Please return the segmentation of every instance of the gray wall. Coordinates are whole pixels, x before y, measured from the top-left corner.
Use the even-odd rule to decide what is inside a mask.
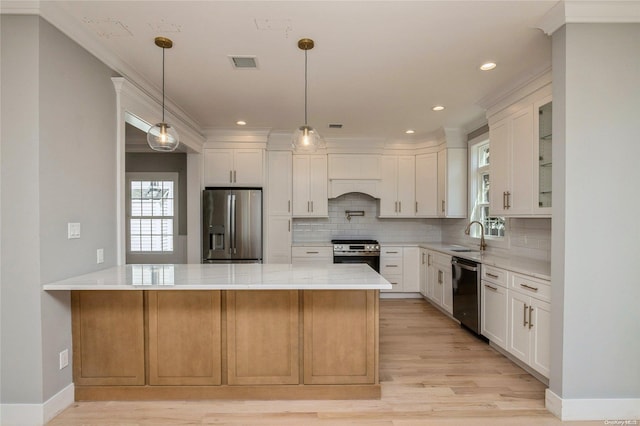
[[[115,92],[110,79],[115,74],[102,63],[39,17],[2,16],[2,247],[2,403],[42,403],[72,382],[71,367],[58,370],[58,354],[62,349],[71,348],[69,292],[47,293],[41,291],[41,284],[115,265],[116,257],[116,115]],[[81,222],[81,239],[67,240],[67,222]],[[99,247],[105,250],[105,264],[96,265],[96,251]]]
[[[554,157],[553,203],[554,207],[552,246],[553,257],[552,282],[552,326],[553,330],[551,390],[563,398],[640,398],[640,288],[638,274],[640,223],[640,199],[637,185],[640,181],[638,123],[640,104],[640,24],[568,24],[564,30],[553,35]]]

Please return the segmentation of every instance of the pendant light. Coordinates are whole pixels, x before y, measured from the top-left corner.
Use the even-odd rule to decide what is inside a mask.
[[[304,125],[299,127],[294,133],[292,143],[292,148],[297,152],[314,152],[319,148],[322,143],[322,141],[317,131],[307,124],[307,90],[308,86],[307,79],[307,52],[314,47],[314,40],[307,38],[303,38],[298,41],[298,47],[305,52],[305,75],[304,108]]]
[[[178,134],[175,128],[165,122],[165,79],[164,75],[165,71],[165,49],[171,48],[173,44],[171,39],[163,37],[155,37],[155,45],[162,48],[162,122],[156,124],[149,129],[147,133],[147,141],[150,148],[156,151],[167,152],[175,151],[179,144],[179,139]]]

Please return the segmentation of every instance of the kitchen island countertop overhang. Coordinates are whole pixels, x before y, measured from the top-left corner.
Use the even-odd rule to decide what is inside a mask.
[[[391,289],[392,285],[383,277],[365,264],[334,264],[319,266],[280,264],[128,264],[114,267],[50,283],[44,284],[42,289],[47,291],[66,290],[374,290]]]

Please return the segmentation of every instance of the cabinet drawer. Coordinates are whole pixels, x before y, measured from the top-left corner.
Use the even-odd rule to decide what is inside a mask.
[[[515,273],[512,272],[510,288],[544,301],[550,301],[550,282],[527,276]]]
[[[501,269],[490,266],[482,265],[482,280],[485,280],[501,286],[505,288],[509,288],[508,287],[509,272]]]
[[[403,265],[402,258],[398,259],[381,259],[380,268],[380,274],[386,277],[388,275],[398,275],[402,276],[403,272]]]
[[[318,258],[322,258],[331,259],[331,263],[333,260],[333,247],[316,247],[306,246],[308,247],[300,246],[292,247],[292,257]]]
[[[381,290],[381,292],[402,292],[404,291],[403,287],[403,278],[402,274],[383,274],[384,278],[392,284],[392,288],[390,289]]]
[[[402,258],[403,256],[403,247],[397,247],[390,246],[386,247],[381,247],[380,256],[381,256],[381,260],[389,258]]]
[[[449,255],[444,254],[436,252],[432,252],[432,258],[431,260],[432,264],[435,263],[445,267],[450,267],[452,257]]]

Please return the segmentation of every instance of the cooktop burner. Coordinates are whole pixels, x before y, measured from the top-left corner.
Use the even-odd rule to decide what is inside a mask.
[[[335,239],[330,241],[333,244],[378,244],[378,241],[369,239]]]

